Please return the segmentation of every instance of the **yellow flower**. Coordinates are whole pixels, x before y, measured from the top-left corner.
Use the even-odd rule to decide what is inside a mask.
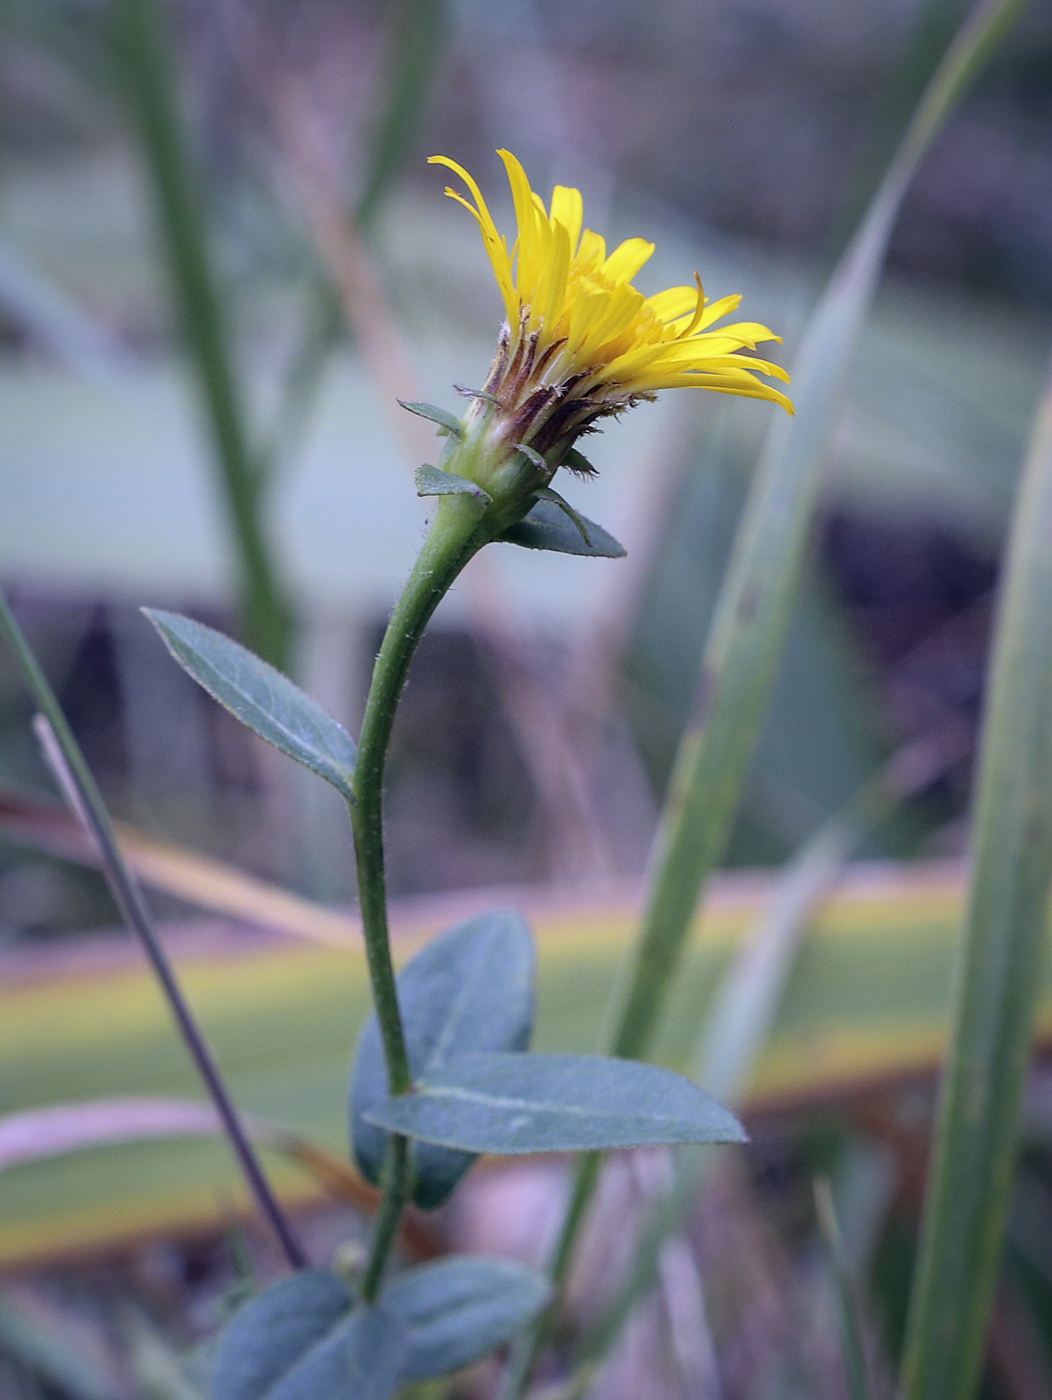
[[[514,202],[518,237],[510,250],[498,231],[475,179],[457,163],[441,155],[430,159],[453,170],[464,181],[473,203],[448,186],[445,192],[475,215],[504,301],[507,321],[484,393],[498,400],[509,423],[507,439],[527,442],[550,460],[595,422],[665,388],[693,387],[773,401],[794,412],[787,396],[755,376],[761,374],[788,382],[789,375],[777,365],[739,352],[778,337],[760,323],[742,322],[713,329],[742,299],[736,295],[708,304],[696,273],[694,286],[674,287],[647,298],[631,283],[655,250],[644,238],[629,238],[608,255],[604,238],[583,226],[583,198],[577,189],[555,186],[549,209],[531,188],[521,164],[509,151],[501,150]]]

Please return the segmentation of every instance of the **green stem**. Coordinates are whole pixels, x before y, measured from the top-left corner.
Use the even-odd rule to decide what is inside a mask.
[[[271,1189],[209,1045],[194,1016],[154,926],[139,885],[124,860],[103,798],[55,695],[13,614],[0,592],[0,633],[6,638],[46,726],[45,754],[74,813],[97,842],[104,874],[124,921],[139,939],[166,998],[179,1031],[210,1096],[250,1190],[265,1218],[269,1220],[292,1269],[306,1267],[310,1261]]]
[[[373,673],[360,735],[354,785],[357,802],[350,808],[357,863],[359,901],[373,997],[383,1045],[390,1094],[403,1094],[411,1088],[411,1071],[391,958],[386,896],[382,818],[382,786],[387,751],[395,713],[418,642],[437,605],[466,563],[491,536],[481,522],[478,502],[466,496],[441,496],[430,532],[391,617]],[[411,1159],[406,1138],[391,1136],[384,1173],[384,1192],[362,1285],[362,1293],[368,1302],[375,1298],[396,1233],[401,1210],[409,1194]]]

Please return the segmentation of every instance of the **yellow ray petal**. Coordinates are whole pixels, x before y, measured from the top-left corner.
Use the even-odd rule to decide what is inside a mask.
[[[613,282],[631,282],[655,251],[655,245],[641,238],[631,238],[621,243],[606,259],[602,271]]]
[[[504,301],[509,323],[514,326],[518,318],[518,299],[515,292],[511,268],[511,260],[507,252],[505,241],[498,232],[487,205],[475,180],[464,168],[450,158],[441,155],[429,157],[428,162],[448,167],[464,181],[476,203],[474,208],[455,191],[447,187],[446,194],[461,203],[473,213],[479,222],[485,248],[492,264]]]
[[[576,188],[556,185],[553,190],[551,205],[551,218],[566,229],[569,239],[571,257],[575,256],[580,238],[583,221],[583,199],[580,191]]]
[[[659,321],[667,323],[681,318],[692,311],[696,304],[697,294],[697,286],[681,286],[667,289],[648,298],[645,303]]]

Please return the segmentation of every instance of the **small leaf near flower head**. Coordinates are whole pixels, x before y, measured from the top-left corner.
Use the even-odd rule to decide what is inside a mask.
[[[598,476],[597,470],[579,449],[570,447],[567,451],[561,464],[576,474],[583,476]]]
[[[484,506],[489,504],[492,498],[482,487],[464,477],[447,472],[430,464],[424,464],[416,470],[415,478],[418,495],[422,497],[456,494],[465,494],[473,496]]]
[[[585,519],[557,492],[550,487],[544,487],[539,489],[534,493],[539,499],[548,501],[557,506],[572,521],[579,531],[586,545],[591,547],[593,542],[589,533]]]
[[[532,465],[541,471],[547,474],[551,471],[544,457],[532,447],[524,443],[520,443],[516,445],[516,450],[522,453]]]
[[[493,404],[499,405],[500,401],[494,394],[484,390],[474,390],[459,384],[454,384],[454,388],[457,393],[466,398],[483,400]]]
[[[439,407],[421,402],[405,401],[398,399],[399,405],[410,412],[434,422],[446,433],[459,439],[463,437],[463,430],[460,421],[451,413]]]
[[[502,541],[537,550],[546,550],[588,557],[619,558],[626,555],[624,547],[602,527],[582,517],[592,543],[585,543],[578,527],[569,519],[561,508],[550,500],[539,499],[526,516],[497,538]]]
[[[498,910],[470,919],[428,943],[398,974],[398,995],[404,1020],[408,1054],[413,1078],[433,1072],[450,1054],[485,1050],[521,1052],[528,1046],[533,1019],[535,969],[532,936],[526,923],[512,910]],[[386,1154],[387,1135],[368,1120],[368,1115],[388,1101],[388,1086],[378,1022],[374,1011],[363,1029],[356,1054],[350,1100],[351,1132],[356,1161],[365,1179],[378,1184]],[[444,1202],[473,1161],[472,1155],[418,1142],[413,1147],[415,1203],[429,1210]]]

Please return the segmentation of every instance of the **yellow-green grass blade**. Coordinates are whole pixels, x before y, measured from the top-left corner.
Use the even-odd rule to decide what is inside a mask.
[[[959,870],[942,867],[897,872],[852,871],[818,919],[798,962],[745,1101],[746,1112],[828,1100],[870,1084],[933,1072],[945,1039],[945,1006],[964,885]],[[367,1009],[367,977],[361,953],[264,939],[214,922],[168,931],[168,946],[239,1105],[346,1155],[344,1090],[354,1038]],[[122,940],[111,939],[68,952],[8,950],[0,959],[0,1106],[3,1112],[119,1095],[196,1096],[198,1088],[151,980]],[[244,1201],[232,1167],[220,1143],[180,1140],[104,1148],[0,1173],[0,1265],[92,1249],[141,1234],[209,1228]],[[522,901],[538,933],[540,952],[538,1050],[589,1051],[595,1044],[619,960],[631,939],[637,907],[628,896],[618,900]],[[657,1052],[660,1062],[688,1069],[700,1013],[734,950],[770,896],[769,881],[728,878],[715,880],[707,911],[696,924]],[[395,914],[400,956],[465,913],[465,904],[452,901]],[[316,1198],[318,1190],[308,1175],[276,1155],[267,1161],[275,1184],[289,1202]],[[1043,984],[1041,1033],[1052,1036],[1052,988]]]
[[[804,569],[825,461],[844,403],[855,346],[870,305],[901,201],[930,143],[1021,7],[1024,0],[985,0],[960,30],[928,85],[880,185],[810,321],[792,369],[796,419],[779,414],[772,423],[743,514],[703,657],[694,717],[683,736],[658,837],[654,884],[610,1050],[617,1055],[638,1056],[647,1052],[699,893],[721,858],[734,819],[778,669]]]
[[[954,1029],[941,1095],[930,1190],[925,1213],[905,1361],[906,1389],[912,1400],[966,1400],[977,1390],[1015,1163],[1019,1110],[1036,1008],[1040,970],[1046,959],[1049,887],[1052,874],[1052,380],[1036,421],[1011,532],[980,753],[973,841],[973,866],[960,968],[955,979]]]

